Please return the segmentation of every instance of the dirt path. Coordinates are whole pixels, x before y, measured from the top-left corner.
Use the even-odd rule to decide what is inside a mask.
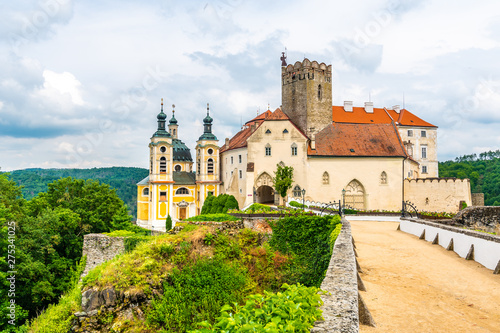
[[[500,332],[500,275],[493,275],[491,270],[486,269],[478,263],[461,258],[455,253],[397,230],[398,222],[351,221],[358,257],[358,261],[364,273],[360,274],[368,292],[360,292],[377,325],[376,329],[362,325],[359,332]]]

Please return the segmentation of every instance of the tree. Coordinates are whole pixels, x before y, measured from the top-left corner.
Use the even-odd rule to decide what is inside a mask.
[[[172,229],[172,220],[170,215],[168,215],[166,221],[166,223],[165,230],[168,231]]]
[[[227,213],[228,210],[233,209],[239,209],[239,205],[237,200],[236,199],[233,195],[229,195],[224,207],[223,213]]]
[[[275,187],[275,189],[280,195],[283,199],[283,201],[286,196],[288,191],[292,186],[293,178],[293,167],[277,164],[277,170],[274,172],[275,176],[273,180]]]
[[[211,210],[212,204],[215,198],[215,196],[211,195],[209,195],[206,199],[202,208],[201,214],[209,214]]]

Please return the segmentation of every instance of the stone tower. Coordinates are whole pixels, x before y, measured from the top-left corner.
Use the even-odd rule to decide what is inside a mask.
[[[332,71],[332,66],[324,63],[318,64],[317,61],[310,61],[306,58],[301,62],[297,61],[294,65],[290,64],[287,67],[284,57],[282,57],[282,111],[312,140],[314,135],[332,122],[332,85],[331,81]]]

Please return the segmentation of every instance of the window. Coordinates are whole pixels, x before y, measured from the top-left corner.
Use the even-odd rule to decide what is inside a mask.
[[[166,165],[166,159],[165,157],[161,157],[160,160],[160,173],[166,173],[167,170]]]
[[[299,185],[296,185],[293,190],[293,196],[296,197],[300,197],[302,196],[301,189]]]
[[[242,156],[240,155],[238,155],[239,163],[242,163]]]
[[[267,134],[271,134],[271,132],[268,128],[265,133]]]
[[[294,142],[291,147],[291,152],[292,156],[297,156],[297,146]]]
[[[142,194],[144,196],[149,196],[149,188],[144,188]]]
[[[167,201],[167,192],[160,192],[160,201]]]
[[[198,175],[201,174],[201,164],[199,158],[197,161],[197,171]]]
[[[271,147],[268,143],[265,148],[265,156],[271,156]]]
[[[323,174],[322,181],[324,185],[330,184],[329,183],[329,176],[328,172],[325,171]]]
[[[189,190],[186,188],[183,187],[178,189],[177,188],[176,195],[186,195],[190,194]]]
[[[427,166],[422,166],[422,173],[427,173]]]
[[[150,173],[153,173],[153,161],[151,158],[150,163]]]
[[[427,157],[427,148],[426,146],[422,146],[421,149],[422,153],[421,155],[422,159],[426,159]]]
[[[211,155],[213,154],[213,149],[211,148],[210,147],[207,151],[208,154]]]
[[[412,137],[413,135],[413,130],[408,130],[407,133],[408,137]]]
[[[208,191],[207,194],[207,196],[213,196],[214,194],[214,192],[212,191]]]
[[[233,164],[233,156],[231,156],[231,164]]]
[[[321,85],[318,85],[318,100],[321,100],[322,98],[322,89]]]
[[[182,169],[181,165],[177,165],[174,167],[175,171],[180,172]]]
[[[239,170],[239,177],[241,180],[242,176],[242,170]]]
[[[385,171],[383,171],[380,176],[380,183],[383,184],[387,184],[387,175]]]
[[[283,134],[285,134],[289,133],[287,129],[284,129],[283,132]]]
[[[427,131],[423,130],[421,132],[421,137],[426,137],[426,132]]]
[[[207,173],[209,174],[213,174],[214,172],[214,165],[213,158],[212,160],[211,158],[207,160]]]
[[[160,148],[160,152],[165,153],[166,151],[166,147],[165,146],[161,146]]]
[[[173,134],[174,138],[176,135],[176,131],[177,130],[173,129]]]

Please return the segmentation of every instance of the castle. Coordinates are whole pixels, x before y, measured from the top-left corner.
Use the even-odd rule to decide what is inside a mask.
[[[364,107],[354,107],[352,101],[346,101],[343,106],[332,106],[332,66],[306,59],[288,65],[282,55],[282,105],[274,111],[269,110],[248,121],[232,138],[226,138],[223,147],[217,147],[217,139],[211,132],[211,119],[209,115],[204,119],[205,129],[196,146],[196,174],[192,172],[192,162],[189,150],[177,137],[177,122],[170,120],[169,131],[161,130],[160,118],[165,116],[162,111],[158,116],[158,129],[150,143],[151,168],[149,177],[138,184],[138,223],[142,226],[160,225],[169,213],[176,221],[197,214],[209,194],[227,193],[235,196],[241,208],[252,203],[280,202],[279,195],[274,191],[273,176],[278,164],[294,167],[293,185],[288,194],[288,200],[326,203],[343,199],[347,205],[360,209],[383,210],[401,210],[402,201],[411,200],[420,210],[453,212],[458,210],[460,202],[471,204],[470,184],[468,180],[438,178],[437,139],[437,127],[423,120],[404,108],[375,108],[372,102],[366,102]]]

